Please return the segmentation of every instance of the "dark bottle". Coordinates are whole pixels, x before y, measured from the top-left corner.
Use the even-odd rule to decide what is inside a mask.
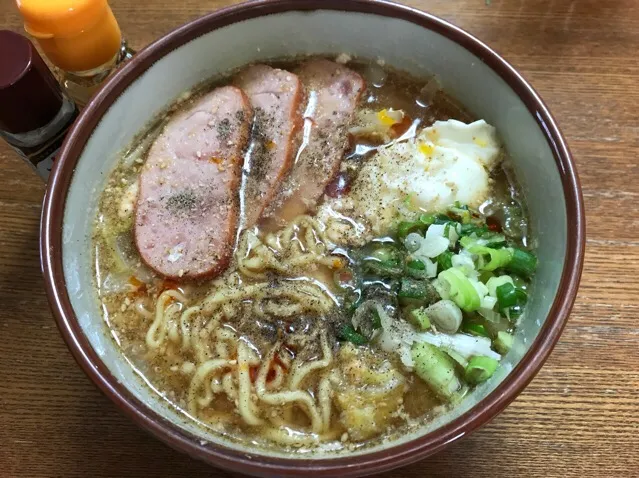
[[[60,86],[32,43],[26,37],[10,31],[0,30],[0,136],[45,179],[48,177],[56,155],[69,128],[78,115],[78,108],[63,92]]]

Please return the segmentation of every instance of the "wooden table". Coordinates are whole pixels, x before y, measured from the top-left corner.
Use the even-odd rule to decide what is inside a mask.
[[[588,222],[587,254],[581,289],[570,322],[549,361],[525,392],[503,413],[489,425],[434,458],[385,476],[408,477],[570,477],[639,476],[639,303],[635,303],[639,289],[639,221],[636,216],[639,197],[639,3],[635,0],[414,0],[409,3],[451,20],[493,46],[531,81],[549,105],[567,137],[581,174]],[[0,418],[0,477],[99,477],[232,476],[180,455],[138,429],[118,412],[77,367],[57,331],[45,298],[38,256],[38,230],[44,185],[3,142],[0,146]],[[111,0],[112,7],[134,48],[139,48],[183,22],[232,2],[208,0]],[[1,0],[0,27],[21,31],[21,23],[11,0]]]

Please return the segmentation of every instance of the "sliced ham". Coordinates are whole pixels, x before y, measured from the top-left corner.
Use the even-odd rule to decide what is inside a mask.
[[[319,59],[306,62],[297,73],[306,90],[307,102],[304,118],[303,140],[290,174],[284,182],[281,191],[267,210],[266,215],[285,221],[314,208],[322,196],[325,188],[338,171],[345,151],[348,146],[348,134],[347,129],[353,120],[356,108],[361,95],[365,88],[365,83],[360,75],[342,65],[323,59]]]
[[[235,80],[235,84],[247,94],[254,112],[254,119],[249,147],[244,166],[244,183],[242,192],[244,217],[242,226],[248,228],[256,223],[266,206],[270,203],[282,180],[290,168],[295,151],[294,138],[302,122],[300,107],[302,96],[302,89],[298,77],[290,72],[263,65],[253,65],[242,71]]]
[[[136,245],[144,262],[161,275],[171,278],[188,278],[211,277],[223,271],[229,263],[236,234],[239,203],[238,194],[244,150],[247,144],[253,113],[247,96],[236,86],[218,88],[195,101],[191,107],[175,115],[152,145],[140,176],[139,193],[136,210],[135,233]]]

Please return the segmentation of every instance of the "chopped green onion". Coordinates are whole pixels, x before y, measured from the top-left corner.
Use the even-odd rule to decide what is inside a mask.
[[[481,234],[477,234],[473,235],[464,233],[464,225],[461,228],[461,236],[460,243],[464,248],[468,249],[474,246],[482,246],[497,249],[504,247],[506,244],[506,239],[503,235],[490,232],[485,232]]]
[[[518,297],[515,286],[510,283],[504,283],[496,288],[496,293],[500,311],[501,310],[504,310],[518,303]]]
[[[498,325],[502,323],[503,318],[501,314],[489,308],[480,308],[478,311],[479,315],[485,319],[489,323],[496,325]]]
[[[502,275],[504,276],[499,276],[490,278],[486,283],[486,285],[488,288],[490,296],[497,298],[496,292],[496,288],[506,283],[514,284],[511,277],[507,275]]]
[[[506,246],[506,239],[504,235],[498,234],[494,234],[490,235],[486,235],[482,238],[485,242],[485,247],[490,247],[495,249],[499,249]]]
[[[462,206],[457,203],[452,207],[448,210],[458,218],[462,224],[469,224],[471,221],[471,214],[467,206]]]
[[[460,240],[460,244],[462,247],[467,249],[479,243],[481,239],[477,237],[466,236],[462,236]]]
[[[338,331],[338,338],[344,341],[347,341],[356,345],[365,345],[368,341],[366,337],[355,330],[351,324],[346,324]]]
[[[518,301],[518,305],[519,303],[521,305],[526,303],[528,299],[528,295],[526,291],[525,290],[518,287],[516,289],[516,293]]]
[[[496,351],[502,355],[504,355],[508,353],[512,347],[514,340],[513,336],[507,332],[503,331],[499,331],[496,338],[493,342],[493,347]]]
[[[406,270],[406,274],[411,278],[419,280],[425,280],[429,278],[429,274],[427,270],[420,270],[407,268]]]
[[[353,313],[350,323],[354,328],[355,331],[364,337],[369,340],[375,335],[375,331],[382,327],[382,314],[386,314],[380,303],[373,299],[368,298],[362,302]]]
[[[436,219],[435,217],[436,216],[423,214],[419,216],[419,221],[423,224],[427,226],[428,226],[434,223]]]
[[[449,334],[453,334],[457,332],[463,320],[463,315],[461,310],[455,303],[450,300],[441,300],[431,305],[424,311],[430,318],[437,330]]]
[[[415,373],[441,398],[449,401],[455,398],[457,394],[463,387],[462,383],[455,373],[455,364],[451,358],[445,353],[435,346],[427,343],[415,343],[411,350],[411,356],[415,364]]]
[[[453,267],[452,262],[453,252],[449,251],[442,252],[436,259],[439,267],[441,271],[449,269]]]
[[[463,368],[464,368],[464,370],[468,363],[468,361],[461,355],[452,348],[448,347],[441,349],[448,355]]]
[[[482,283],[486,284],[490,279],[494,277],[494,273],[491,271],[481,271],[479,274],[479,279]]]
[[[401,222],[398,227],[397,232],[398,237],[403,240],[411,233],[414,232],[419,233],[423,233],[426,227],[422,222]]]
[[[397,277],[403,275],[403,268],[402,264],[403,260],[401,253],[394,247],[389,245],[384,245],[375,249],[368,255],[363,258],[362,263],[365,272],[368,272],[383,277]]]
[[[381,319],[379,313],[375,308],[372,312],[372,317],[371,321],[373,329],[376,330],[381,328],[382,326]]]
[[[369,256],[382,262],[396,262],[397,256],[396,251],[388,247],[379,247],[372,252]]]
[[[424,282],[415,280],[409,278],[403,277],[400,283],[400,289],[398,295],[398,299],[415,299],[417,300],[426,298],[428,292],[426,284]]]
[[[463,310],[467,312],[473,312],[479,308],[481,301],[478,293],[467,277],[458,268],[451,268],[441,272],[438,276],[439,280],[447,283],[448,287],[448,296]]]
[[[462,331],[463,331],[472,335],[484,337],[491,337],[487,330],[485,326],[481,324],[471,323],[467,323],[462,326]]]
[[[492,271],[506,266],[510,263],[513,256],[511,249],[505,248],[499,249],[495,249],[479,245],[473,245],[465,249],[470,252],[479,256],[478,270],[483,270]],[[488,262],[485,261],[485,256],[489,256],[490,258]]]
[[[403,277],[398,280],[397,296],[401,305],[409,305],[418,306],[430,304],[440,299],[439,295],[437,290],[431,282],[427,280],[416,280],[409,277]]]
[[[430,319],[423,308],[418,308],[410,311],[408,315],[411,321],[417,325],[421,330],[426,330],[430,329],[431,325]]]
[[[461,236],[470,236],[474,234],[478,237],[482,237],[482,236],[490,231],[486,225],[462,224],[461,229]]]
[[[426,266],[423,261],[417,259],[411,260],[407,263],[406,274],[412,278],[422,280],[428,278],[428,272]]]
[[[412,233],[408,234],[404,240],[403,243],[406,250],[411,253],[415,252],[420,249],[424,240],[424,236],[418,233]]]
[[[523,306],[527,301],[527,295],[525,291],[515,287],[511,282],[507,282],[495,288],[500,312],[508,311],[506,314],[510,320],[517,319],[523,312]]]
[[[535,272],[537,265],[537,259],[535,255],[527,251],[517,248],[512,248],[512,258],[505,268],[509,271],[524,277],[530,277]]]
[[[433,225],[434,224],[444,225],[446,224],[453,223],[457,223],[447,215],[445,214],[437,214],[434,219]]]
[[[408,269],[418,270],[422,271],[426,269],[426,267],[423,261],[416,259],[414,260],[410,260],[407,264]]]
[[[373,274],[383,278],[387,278],[398,277],[403,274],[403,269],[393,262],[366,261],[363,265],[365,272]]]
[[[483,382],[489,379],[496,371],[499,365],[499,361],[493,358],[484,356],[474,356],[469,361],[464,374],[464,378],[467,383],[475,385]]]
[[[347,314],[352,315],[361,303],[362,299],[362,295],[361,291],[357,289],[352,289],[345,299],[344,304],[347,308]]]

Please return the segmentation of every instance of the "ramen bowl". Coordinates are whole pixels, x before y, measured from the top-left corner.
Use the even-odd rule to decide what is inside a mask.
[[[421,11],[383,1],[353,0],[277,0],[252,2],[220,10],[186,24],[147,47],[116,72],[86,108],[68,136],[51,175],[44,204],[41,232],[41,258],[50,303],[62,334],[78,363],[99,388],[134,422],[174,448],[217,467],[257,476],[293,476],[312,473],[322,476],[362,476],[402,466],[434,454],[477,429],[501,412],[535,376],[558,340],[576,296],[583,261],[585,230],[582,199],[576,170],[567,145],[547,107],[522,76],[485,44],[457,27]],[[155,116],[182,94],[203,81],[252,62],[305,55],[342,53],[361,58],[384,61],[387,65],[419,77],[436,74],[444,90],[459,101],[475,116],[495,126],[510,154],[528,206],[531,226],[535,234],[539,264],[527,310],[528,319],[518,328],[514,344],[497,373],[454,408],[415,431],[371,447],[349,452],[290,453],[283,450],[263,450],[212,434],[196,426],[136,374],[106,329],[93,286],[92,228],[100,193],[120,154]]]

